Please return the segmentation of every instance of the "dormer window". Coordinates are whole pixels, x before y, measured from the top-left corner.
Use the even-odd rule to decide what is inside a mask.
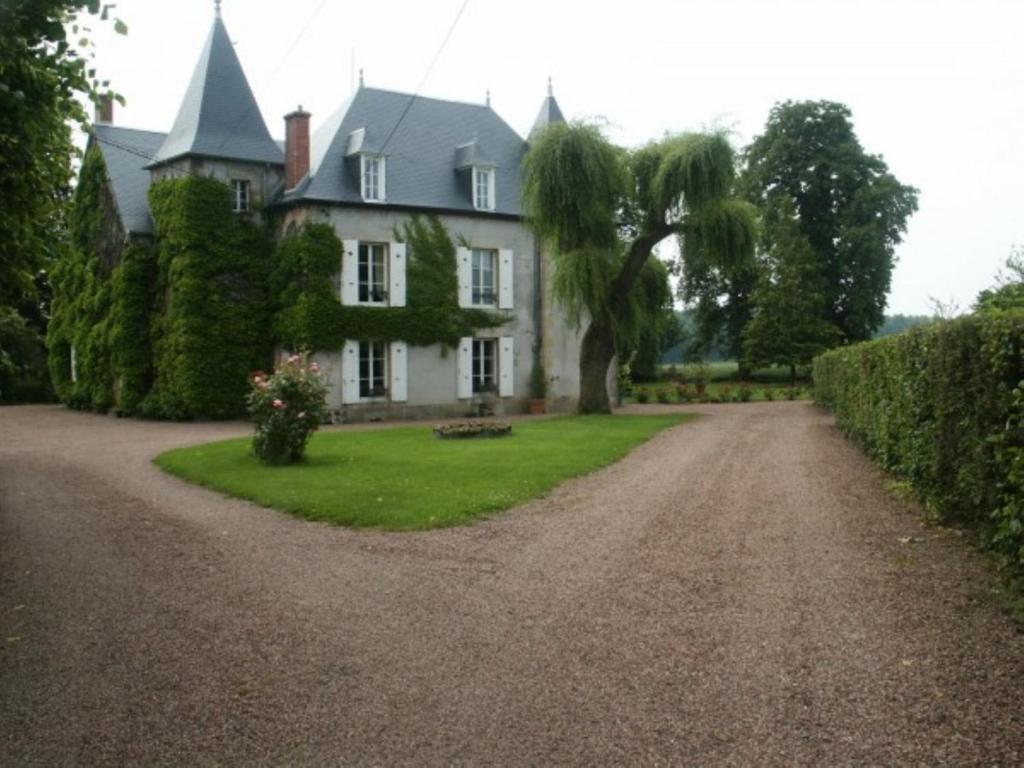
[[[491,211],[495,210],[495,168],[473,167],[473,176],[474,207],[478,210]]]
[[[232,210],[237,213],[248,212],[250,209],[250,182],[247,180],[231,179],[232,199]]]
[[[361,168],[361,192],[363,200],[367,202],[383,202],[385,198],[385,188],[386,160],[384,156],[364,154],[360,156]]]

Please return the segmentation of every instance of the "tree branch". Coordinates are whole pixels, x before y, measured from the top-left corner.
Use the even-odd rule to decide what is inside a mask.
[[[630,292],[640,273],[655,246],[675,231],[675,226],[661,221],[660,223],[646,226],[630,244],[628,253],[621,269],[611,284],[609,306],[613,313],[619,313],[625,310]]]

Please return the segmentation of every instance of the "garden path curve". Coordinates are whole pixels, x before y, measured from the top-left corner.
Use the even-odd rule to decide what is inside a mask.
[[[150,458],[166,448],[239,434],[243,425],[145,423],[75,413],[54,407],[0,408],[0,765],[402,765],[687,764],[691,765],[1020,764],[1024,761],[1024,638],[999,610],[986,564],[952,531],[921,527],[919,512],[886,492],[884,479],[813,404],[797,402],[698,407],[704,417],[663,433],[614,466],[561,487],[547,497],[471,527],[418,533],[361,533],[303,521],[186,485],[152,467]]]

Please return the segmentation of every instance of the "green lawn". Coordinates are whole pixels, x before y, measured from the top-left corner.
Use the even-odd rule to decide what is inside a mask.
[[[303,517],[347,526],[407,530],[456,525],[516,505],[546,492],[563,481],[610,464],[658,432],[692,417],[677,415],[564,417],[515,423],[511,437],[489,439],[439,440],[427,425],[369,431],[333,431],[317,433],[310,442],[306,461],[296,466],[266,467],[253,457],[247,437],[169,451],[156,458],[155,463],[168,472],[204,486]]]

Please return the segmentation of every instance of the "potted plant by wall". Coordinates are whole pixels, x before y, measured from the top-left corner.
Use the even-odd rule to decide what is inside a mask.
[[[547,382],[543,365],[539,362],[534,365],[531,377],[531,397],[529,400],[529,413],[532,415],[538,415],[546,413],[546,392]]]

